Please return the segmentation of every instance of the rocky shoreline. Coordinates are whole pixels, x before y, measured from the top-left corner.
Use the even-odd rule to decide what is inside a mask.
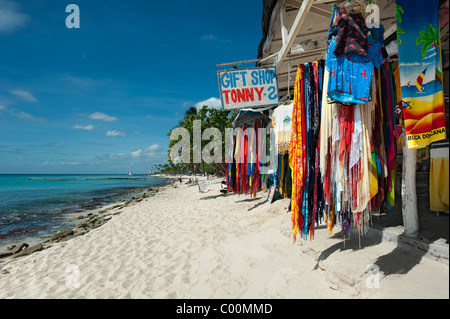
[[[76,219],[81,221],[72,229],[67,229],[59,231],[53,234],[51,238],[32,246],[24,242],[13,245],[9,245],[6,252],[0,252],[0,265],[6,261],[15,258],[29,255],[35,252],[51,247],[53,244],[69,240],[76,237],[81,236],[103,225],[113,218],[114,215],[118,215],[121,213],[120,209],[140,202],[146,198],[154,196],[158,192],[160,188],[165,187],[171,183],[163,183],[149,187],[135,189],[127,191],[128,194],[133,193],[138,193],[127,199],[122,199],[120,203],[117,204],[103,205],[103,209],[101,209],[96,213],[89,213],[77,216]],[[92,204],[85,204],[83,212],[99,208],[99,206]],[[93,202],[100,202],[101,198],[93,198]]]

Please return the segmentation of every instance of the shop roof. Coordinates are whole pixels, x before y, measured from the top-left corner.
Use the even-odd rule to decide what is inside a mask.
[[[263,38],[260,43],[258,51],[259,66],[271,66],[276,65],[277,70],[280,95],[286,94],[287,86],[293,87],[297,64],[309,62],[320,59],[326,59],[326,37],[330,24],[330,19],[333,5],[338,1],[320,0],[263,0],[263,17],[262,21],[263,33]],[[381,24],[384,26],[385,34],[389,35],[395,32],[395,0],[377,0],[376,3],[380,9]],[[288,74],[291,79],[288,81]],[[364,0],[359,2],[363,4]]]

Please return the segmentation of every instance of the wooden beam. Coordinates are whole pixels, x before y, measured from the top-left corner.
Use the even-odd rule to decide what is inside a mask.
[[[397,31],[397,27],[396,24],[393,24],[389,29],[384,32],[384,39],[386,39],[395,32]]]
[[[288,31],[287,27],[286,26],[286,6],[284,3],[281,7],[280,12],[280,17],[281,31],[282,43],[283,45],[287,43]]]
[[[336,1],[334,0],[315,0],[315,3],[326,3],[324,4],[331,3],[336,3]]]
[[[300,7],[302,0],[286,0],[286,3],[292,6],[294,6],[298,5],[297,8]],[[321,4],[334,3],[338,1],[334,0],[313,0],[314,4]]]
[[[276,52],[266,57],[259,60],[259,64],[261,65],[261,63],[266,62],[264,61],[268,60],[272,58],[275,58],[278,54],[278,52]]]
[[[319,30],[320,31],[309,32],[305,31],[298,35],[295,42],[301,41],[305,38],[313,36],[318,36],[323,38],[322,35],[324,34],[326,35],[328,31],[328,27],[327,29]],[[395,21],[395,16],[394,18],[390,17],[386,18],[381,19],[381,24],[386,25],[391,25],[391,22]],[[278,37],[273,37],[275,38],[272,38],[271,44],[275,44],[283,41],[282,40],[282,39]],[[386,33],[389,31],[385,31],[385,37],[386,39],[386,35],[390,35],[392,33]],[[396,26],[391,30],[394,32],[396,31]]]
[[[259,59],[255,59],[251,60],[248,60],[236,62],[225,63],[221,64],[217,64],[216,67],[221,67],[226,66],[237,65],[249,63],[258,62],[261,60]]]
[[[295,39],[302,26],[306,19],[308,13],[313,3],[313,0],[304,0],[298,12],[290,31],[287,40],[283,45],[281,49],[278,54],[276,65],[277,65],[285,58]]]
[[[315,49],[307,51],[297,54],[293,55],[289,55],[287,60],[291,62],[292,64],[291,68],[295,68],[297,67],[296,63],[292,63],[292,61],[308,57],[313,56],[317,59],[319,55],[326,55],[326,48],[318,48],[320,49]],[[278,76],[282,75],[286,75],[289,73],[287,72],[279,72],[281,73],[277,73]]]
[[[284,0],[280,1],[277,1],[273,10],[272,13],[269,24],[268,31],[268,32],[265,39],[263,49],[263,57],[269,50],[270,52],[270,47],[275,34],[274,31],[274,27],[278,21],[279,17],[279,13],[281,9],[281,7],[284,3]]]
[[[292,63],[292,60],[293,61],[301,59],[308,57],[314,57],[314,59],[325,59],[326,55],[326,47],[321,47],[323,48],[319,48],[301,52],[297,52],[293,54],[292,53],[288,55],[284,62],[289,61],[291,61],[292,67],[296,67],[296,63]],[[265,64],[261,59],[260,64],[260,66],[270,66],[269,64]],[[288,73],[286,72],[277,72],[277,75],[285,75]]]
[[[301,4],[301,1],[297,0],[286,0],[285,3],[286,4],[296,8],[300,8]]]
[[[301,54],[305,52],[308,52],[312,50],[326,50],[327,46],[327,42],[326,39],[323,39],[319,41],[303,41],[302,43],[298,44],[294,44],[291,48],[289,56],[292,56],[297,54]]]
[[[332,13],[331,11],[321,8],[313,6],[312,6],[310,10],[310,12],[328,18],[330,18]],[[300,8],[302,3],[301,1],[297,0],[286,0],[285,2],[286,4],[296,8]]]
[[[325,17],[328,19],[330,19],[332,14],[332,12],[316,7],[312,6],[310,10],[310,12],[314,13],[315,14],[320,16]]]

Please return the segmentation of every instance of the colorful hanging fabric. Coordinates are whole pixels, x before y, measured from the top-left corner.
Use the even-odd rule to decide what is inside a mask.
[[[241,186],[240,188],[241,180],[240,176],[241,172],[241,164],[244,159],[241,150],[243,148],[244,142],[243,140],[244,136],[242,130],[238,129],[236,135],[236,148],[234,152],[234,158],[236,165],[236,187],[235,192],[238,194],[242,193],[241,192]]]
[[[330,234],[335,224],[339,223],[345,235],[352,224],[360,232],[366,231],[372,212],[383,210],[383,205],[387,205],[389,209],[395,204],[394,192],[395,174],[395,145],[392,130],[396,123],[395,114],[395,96],[392,71],[387,63],[375,71],[370,84],[371,97],[365,104],[338,104],[335,100],[322,98],[322,104],[320,138],[320,172],[323,183],[323,192],[327,208],[326,223]],[[328,69],[329,64],[324,73],[324,80],[330,77],[332,70]],[[329,90],[324,83],[324,90]],[[327,96],[323,91],[323,97]],[[385,196],[389,192],[389,197]]]
[[[430,151],[430,175],[429,179],[430,207],[430,211],[448,211],[449,209],[449,146],[448,142],[440,142],[432,145],[434,146]]]
[[[364,18],[361,13],[356,14],[343,14],[338,23],[338,28],[336,44],[335,48],[333,52],[336,56],[347,56],[352,53],[367,57],[368,55],[368,29],[365,23]]]
[[[388,121],[388,126],[387,131],[389,134],[389,140],[387,152],[388,154],[388,181],[387,204],[387,209],[392,210],[395,204],[395,191],[396,169],[395,157],[396,153],[396,145],[394,135],[394,124],[395,115],[394,117],[395,102],[394,104],[395,99],[393,89],[393,83],[392,70],[389,64],[384,64],[385,79],[385,83],[387,91]]]
[[[251,197],[255,197],[260,185],[259,184],[259,172],[260,168],[259,155],[259,151],[257,148],[259,144],[258,137],[259,130],[260,125],[260,121],[254,121],[252,128],[250,132],[248,147],[247,173],[247,180],[248,192]]]
[[[305,167],[304,162],[305,146],[304,142],[305,138],[304,125],[304,99],[303,101],[304,92],[303,77],[304,65],[299,65],[297,69],[294,91],[293,113],[292,120],[292,133],[289,154],[289,163],[292,173],[292,186],[291,211],[291,215],[293,238],[293,242],[296,242],[298,231],[303,228],[303,215],[301,214],[301,210],[303,202],[304,180]]]
[[[329,72],[328,93],[328,97],[342,103],[348,103],[365,104],[371,97],[370,90],[374,68],[373,60],[376,58],[371,58],[366,62],[354,61],[350,60],[343,56],[336,56],[333,52],[336,42],[332,41],[327,51],[326,66]],[[373,50],[373,54],[379,57],[381,53],[377,50]]]
[[[323,194],[323,182],[321,176],[319,164],[320,160],[320,121],[321,117],[324,71],[324,60],[304,64],[298,66],[295,88],[292,131],[292,135],[289,154],[289,166],[292,171],[291,217],[293,225],[294,243],[298,232],[303,239],[313,238],[315,226],[323,216],[323,212],[325,208],[325,202]],[[281,181],[283,185],[288,184]]]
[[[408,148],[413,149],[423,148],[433,142],[446,138],[444,103],[442,80],[442,70],[439,16],[439,0],[426,1],[420,0],[396,0],[397,34],[398,50],[403,111]]]
[[[231,144],[227,154],[226,164],[227,162],[226,169],[226,178],[227,192],[231,192],[235,190],[235,184],[233,181],[233,167],[235,167],[234,155],[235,143],[236,138],[232,135],[231,134],[230,139]],[[235,175],[234,177],[234,182],[235,180]]]
[[[247,194],[248,194],[247,176],[248,164],[248,134],[245,134],[245,133],[249,127],[250,126],[246,123],[244,126],[244,131],[243,146],[241,150],[243,161],[240,165],[241,165],[241,179],[242,193]]]
[[[337,104],[333,103],[327,103],[327,93],[329,74],[328,70],[325,67],[323,78],[323,84],[321,112],[320,141],[320,158],[319,163],[323,185],[324,196],[327,204],[331,206],[331,196],[332,192],[331,185],[331,172],[332,154],[333,122],[333,111],[337,111]]]
[[[265,170],[261,170],[261,154],[264,161],[267,161],[267,136],[261,135],[264,131],[259,129],[266,125],[264,120],[255,120],[252,122],[235,127],[230,138],[231,144],[226,157],[227,164],[226,169],[226,180],[228,192],[234,192],[237,194],[247,194],[254,198],[259,190],[265,190],[265,185],[268,177]]]
[[[321,201],[321,192],[318,193],[318,188],[323,188],[321,184],[321,179],[318,178],[319,174],[319,161],[320,137],[319,139],[320,131],[320,126],[319,122],[320,118],[319,85],[319,61],[313,61],[312,65],[314,88],[315,97],[313,105],[314,112],[313,125],[313,138],[315,142],[313,149],[314,154],[313,171],[314,171],[312,184],[313,190],[312,203],[313,203],[311,220],[310,229],[310,238],[313,239],[314,237],[314,232],[316,221],[316,217],[318,213],[319,205],[319,201]]]

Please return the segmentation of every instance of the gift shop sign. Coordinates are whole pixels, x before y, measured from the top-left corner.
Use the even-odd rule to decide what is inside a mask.
[[[275,67],[266,67],[262,68],[258,68],[238,69],[218,71],[218,78],[221,98],[223,109],[228,110],[232,109],[265,107],[279,105],[279,97],[277,76]]]

